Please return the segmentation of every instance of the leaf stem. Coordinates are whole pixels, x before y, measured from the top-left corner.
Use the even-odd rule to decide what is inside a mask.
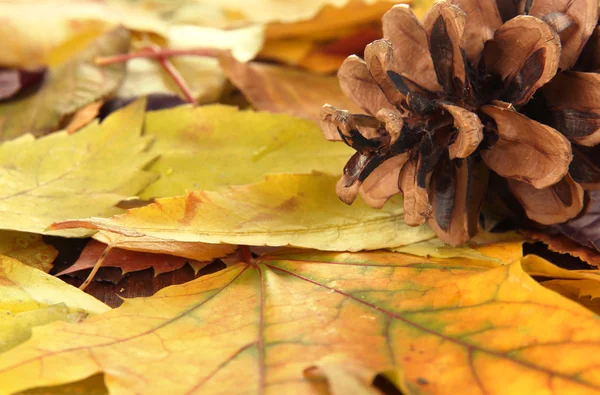
[[[113,245],[107,245],[107,246],[103,252],[94,266],[92,270],[86,279],[79,287],[80,290],[85,290],[89,284],[93,279],[99,269],[110,251],[113,247]]]
[[[241,247],[240,245],[241,256],[244,263],[250,264],[252,260],[252,254],[250,250],[249,246],[243,245]]]
[[[125,54],[110,56],[96,57],[94,61],[96,65],[103,66],[118,63],[126,62],[131,59],[140,58],[156,58],[156,59],[174,56],[184,56],[188,55],[195,56],[216,57],[223,51],[209,48],[183,49],[163,49],[153,50],[150,48],[144,48],[136,52]]]
[[[187,101],[195,106],[198,104],[188,84],[173,64],[167,58],[171,56],[183,56],[188,55],[198,56],[217,57],[222,50],[207,48],[185,49],[164,49],[156,45],[152,45],[141,49],[137,52],[112,56],[101,57],[97,57],[94,61],[96,65],[104,66],[112,64],[126,62],[132,59],[139,58],[152,58],[157,59],[165,71],[179,88],[185,97]]]

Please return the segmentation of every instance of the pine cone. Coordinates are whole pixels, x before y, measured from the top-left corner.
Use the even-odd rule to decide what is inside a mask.
[[[575,64],[597,21],[597,4],[586,0],[525,2],[522,6],[498,7],[493,0],[456,0],[435,3],[420,24],[408,6],[395,6],[383,16],[384,39],[372,42],[365,49],[365,61],[353,55],[346,60],[337,74],[343,91],[370,115],[354,114],[325,105],[322,111],[322,126],[326,137],[333,140],[342,140],[357,151],[349,160],[337,188],[339,198],[350,205],[359,193],[370,206],[381,207],[393,194],[404,194],[404,215],[408,225],[420,225],[427,221],[442,240],[455,246],[464,243],[477,232],[478,219],[487,184],[488,169],[507,179],[511,190],[522,203],[528,215],[541,223],[560,223],[577,215],[583,206],[583,190],[567,172],[573,156],[569,140],[558,130],[528,117],[517,111],[525,106],[536,92],[553,79],[560,67],[568,68]],[[568,115],[571,109],[562,103],[550,108]],[[510,12],[531,14],[513,16]],[[562,3],[568,4],[562,9],[556,9]],[[532,205],[532,195],[539,207]]]

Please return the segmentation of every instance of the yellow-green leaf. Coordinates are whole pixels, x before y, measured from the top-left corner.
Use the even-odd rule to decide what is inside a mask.
[[[341,173],[344,165],[352,153],[351,149],[343,144],[332,143],[323,139],[320,128],[311,122],[284,115],[278,115],[265,112],[240,111],[233,107],[217,105],[195,108],[187,106],[148,113],[146,117],[145,135],[154,137],[156,141],[151,151],[161,156],[148,169],[160,175],[160,179],[141,194],[142,198],[160,197],[182,195],[188,190],[206,189],[211,190],[224,185],[246,184],[260,181],[267,173],[310,173],[314,170],[336,174]]]
[[[29,134],[0,145],[0,228],[27,232],[46,233],[46,229],[52,222],[90,215],[111,215],[123,211],[114,207],[119,201],[137,193],[155,179],[155,175],[141,170],[155,155],[143,152],[151,139],[147,137],[140,137],[145,105],[144,101],[139,101],[112,115],[101,124],[94,122],[73,135],[60,132],[36,140]],[[69,231],[60,235],[81,236],[87,233]]]
[[[428,226],[410,227],[403,220],[403,204],[399,196],[392,199],[380,210],[371,208],[362,202],[349,206],[341,202],[335,194],[336,177],[322,174],[308,175],[284,175],[268,175],[263,182],[213,191],[196,191],[180,197],[157,199],[154,203],[111,218],[97,218],[69,221],[53,225],[53,229],[63,229],[83,226],[131,236],[149,236],[174,241],[277,246],[294,246],[337,251],[387,248],[412,243],[431,238],[433,234]]]
[[[453,247],[448,245],[436,237],[416,243],[391,249],[393,251],[420,256],[438,258],[464,258],[475,260],[493,261],[499,264],[508,264],[514,262],[522,257],[522,243],[525,239],[520,235],[514,232],[500,233],[492,233],[482,232],[473,238],[468,245],[457,247]]]
[[[96,314],[106,312],[109,307],[87,294],[57,278],[22,263],[12,258],[0,254],[0,311],[8,311],[14,313],[34,310],[59,304],[64,304],[68,308],[69,312],[80,311]]]
[[[7,231],[0,231],[0,255],[8,256],[16,259],[23,263],[46,272],[50,272],[54,260],[59,252],[52,246],[45,243],[40,235],[31,233]]]
[[[33,387],[63,384],[103,372],[110,393],[218,393],[317,394],[313,384],[303,377],[303,370],[333,355],[360,362],[363,369],[375,372],[392,371],[404,393],[534,394],[553,393],[591,394],[600,392],[600,378],[595,372],[600,359],[600,319],[587,309],[540,286],[524,272],[518,262],[489,270],[460,259],[434,260],[388,252],[353,254],[306,252],[266,255],[250,263],[238,263],[222,271],[162,290],[152,297],[126,300],[122,307],[75,324],[55,323],[37,329],[30,340],[0,355],[0,393],[9,393]]]
[[[4,352],[29,339],[31,335],[31,328],[43,325],[59,320],[74,322],[81,320],[85,317],[85,313],[81,312],[74,312],[70,313],[68,308],[63,304],[50,305],[52,306],[40,307],[39,309],[31,310],[15,313],[0,310],[0,353]]]
[[[99,37],[86,48],[66,63],[51,70],[47,80],[38,92],[25,99],[0,104],[0,141],[8,140],[27,133],[37,136],[43,135],[58,129],[60,123],[64,118],[81,108],[116,91],[125,76],[125,63],[119,63],[107,66],[97,66],[94,62],[95,57],[120,54],[128,52],[130,39],[129,32],[123,28],[118,28]]]

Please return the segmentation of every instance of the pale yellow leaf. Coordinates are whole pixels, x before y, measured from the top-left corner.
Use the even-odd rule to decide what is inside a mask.
[[[91,296],[61,280],[6,256],[0,255],[0,310],[15,313],[35,310],[63,303],[70,312],[82,311],[94,314],[102,313],[108,311],[109,307]]]
[[[320,128],[311,122],[284,115],[272,114],[266,112],[240,111],[233,107],[217,105],[199,107],[183,106],[172,109],[146,113],[145,135],[156,139],[150,151],[160,156],[148,169],[161,177],[140,194],[141,198],[148,198],[183,195],[188,190],[210,190],[223,186],[245,184],[261,181],[266,173],[308,173],[320,171],[339,175],[353,150],[343,144],[334,144],[323,139]]]
[[[32,233],[8,231],[0,231],[0,254],[14,258],[25,264],[46,272],[50,272],[54,260],[59,252],[52,246],[45,243],[41,235]]]
[[[140,137],[145,105],[145,101],[139,101],[107,117],[101,125],[95,121],[73,135],[61,132],[35,140],[33,136],[27,135],[0,145],[0,229],[5,229],[39,233],[47,233],[46,229],[52,222],[87,215],[111,215],[123,211],[113,206],[121,200],[135,194],[156,178],[153,174],[140,170],[156,155],[142,152],[151,140],[147,137]],[[60,235],[81,236],[91,233],[67,231]]]
[[[349,206],[341,202],[334,193],[337,177],[323,174],[305,175],[268,175],[263,182],[213,191],[195,191],[185,196],[158,199],[148,206],[130,210],[125,214],[106,219],[102,218],[68,221],[53,225],[52,229],[63,229],[83,226],[122,234],[133,237],[148,236],[184,242],[224,243],[263,246],[294,246],[337,251],[388,248],[412,243],[431,238],[433,233],[428,226],[410,227],[403,222],[403,205],[400,197],[394,197],[380,210],[371,208],[361,202]]]
[[[202,261],[210,261],[216,258],[223,257],[235,251],[238,246],[225,244],[210,244],[195,242],[181,242],[156,238],[148,236],[130,237],[121,234],[104,231],[99,231],[92,238],[111,246],[127,250],[154,253],[167,254]]]

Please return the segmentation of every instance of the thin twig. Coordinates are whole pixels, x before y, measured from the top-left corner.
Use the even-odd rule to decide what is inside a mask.
[[[180,89],[188,101],[195,106],[199,105],[198,104],[190,88],[185,80],[176,68],[167,58],[163,57],[159,57],[158,60],[161,65],[170,76],[175,83]]]
[[[79,287],[79,289],[84,290],[89,284],[93,279],[99,269],[110,251],[113,247],[113,245],[107,245],[107,246],[102,254],[94,266],[92,270],[86,279]]]
[[[96,65],[104,66],[116,63],[123,63],[135,58],[156,58],[176,56],[185,56],[187,55],[196,56],[217,57],[222,50],[205,48],[187,49],[162,49],[153,51],[148,48],[145,48],[141,50],[133,53],[101,57],[96,57],[94,61]]]

